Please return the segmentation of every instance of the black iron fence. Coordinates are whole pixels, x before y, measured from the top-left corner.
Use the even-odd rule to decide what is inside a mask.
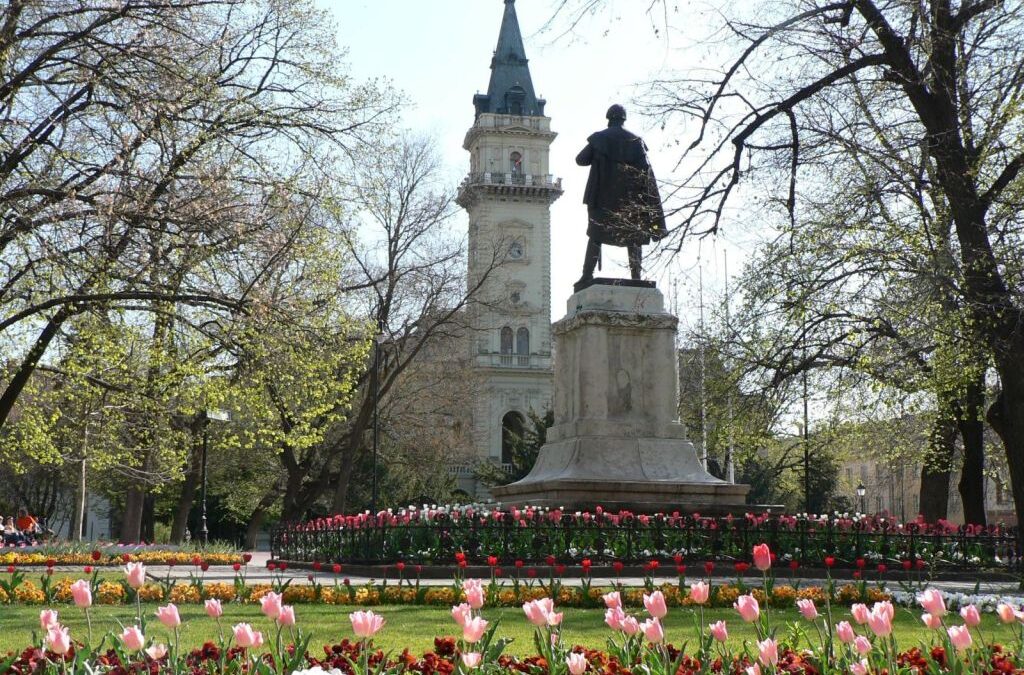
[[[460,552],[470,564],[484,564],[492,555],[502,564],[544,564],[552,557],[562,564],[577,564],[586,559],[593,564],[644,564],[652,560],[669,561],[680,555],[689,562],[710,560],[749,561],[754,544],[767,542],[781,565],[794,560],[803,566],[821,566],[828,557],[839,567],[859,564],[875,570],[879,563],[891,568],[920,560],[931,567],[1020,571],[1022,567],[1022,546],[1016,528],[934,525],[919,523],[900,524],[879,519],[830,519],[777,516],[741,518],[611,516],[586,518],[579,515],[542,514],[526,519],[506,513],[493,513],[481,516],[433,515],[428,518],[389,515],[378,520],[368,516],[335,518],[277,526],[271,532],[271,552],[277,560],[363,564],[389,564],[399,561],[415,564],[450,564]]]

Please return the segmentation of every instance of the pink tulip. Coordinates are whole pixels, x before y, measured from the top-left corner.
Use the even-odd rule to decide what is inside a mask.
[[[1004,623],[1013,623],[1017,620],[1016,612],[1012,606],[1001,602],[997,607],[997,614],[1000,620]]]
[[[771,567],[771,556],[769,546],[765,543],[761,543],[753,547],[753,558],[755,567],[761,571],[768,571]]]
[[[296,623],[296,616],[293,606],[286,605],[282,605],[281,611],[277,620],[281,626],[294,626]]]
[[[856,603],[851,606],[851,614],[856,623],[862,625],[866,624],[868,620],[869,611],[866,605],[861,603]]]
[[[459,627],[464,627],[468,621],[472,618],[472,609],[468,603],[460,603],[460,604],[452,607],[451,614],[453,619]]]
[[[178,610],[173,603],[169,603],[166,607],[157,607],[156,616],[160,622],[162,624],[166,627],[172,629],[180,625],[181,621]]]
[[[866,659],[862,659],[858,662],[855,662],[850,665],[850,668],[852,675],[868,675],[869,671],[869,663]]]
[[[797,601],[797,606],[802,616],[807,620],[811,621],[817,618],[819,615],[812,599],[802,599]]]
[[[605,623],[613,630],[622,630],[622,622],[626,617],[621,607],[606,608],[605,617]]]
[[[752,595],[744,595],[738,597],[733,606],[738,612],[743,620],[747,622],[755,622],[759,617],[760,612],[758,600]]]
[[[941,617],[945,615],[947,611],[941,591],[933,589],[928,589],[918,596],[918,600],[924,610],[934,616]]]
[[[546,614],[546,622],[548,626],[557,626],[561,624],[564,614],[564,613],[552,611]]]
[[[125,571],[128,583],[133,589],[137,590],[145,584],[146,574],[144,563],[139,562],[131,562],[126,564]]]
[[[349,615],[353,630],[356,636],[362,638],[370,638],[382,628],[385,622],[383,617],[374,613],[373,611],[357,611]]]
[[[484,589],[481,581],[477,579],[468,579],[463,582],[463,590],[466,596],[467,603],[474,609],[479,609],[483,607],[484,601]]]
[[[651,616],[660,619],[667,615],[667,607],[665,598],[661,591],[654,591],[651,595],[643,594],[643,600],[644,606]]]
[[[550,625],[549,615],[553,614],[553,600],[550,598],[541,598],[541,599],[528,602],[523,604],[523,609],[526,616],[529,621],[536,626],[541,626]]]
[[[934,630],[940,628],[942,624],[942,618],[933,615],[929,613],[924,613],[921,617],[922,622],[930,629]]]
[[[62,656],[68,653],[71,647],[71,643],[68,628],[56,624],[49,627],[46,632],[45,643],[48,650]]]
[[[766,666],[775,666],[778,662],[778,645],[774,639],[769,638],[757,643],[759,655],[759,661]]]
[[[972,639],[968,626],[952,626],[946,629],[951,642],[954,648],[960,651],[967,649],[972,645]]]
[[[605,604],[606,608],[621,608],[622,605],[620,593],[616,590],[615,592],[611,592],[602,596],[602,598]]]
[[[871,642],[864,636],[857,636],[854,641],[854,646],[857,652],[862,655],[868,654],[872,649]]]
[[[696,604],[702,604],[706,603],[710,595],[710,586],[702,581],[690,585],[690,600]]]
[[[622,621],[622,632],[628,636],[632,636],[636,634],[640,631],[640,625],[637,619],[631,616],[626,616]]]
[[[167,655],[168,649],[163,643],[150,645],[150,647],[144,650],[149,658],[155,661],[159,661]]]
[[[149,647],[145,649],[145,656],[149,657],[155,661],[159,661],[167,656],[167,645],[163,643],[158,644],[153,644]]]
[[[86,580],[78,580],[71,585],[70,589],[73,601],[76,606],[80,608],[89,608],[92,604],[91,584]]]
[[[268,592],[260,599],[262,613],[268,618],[272,620],[277,619],[280,614],[282,605],[282,595],[274,592]]]
[[[145,638],[140,628],[136,626],[125,627],[119,637],[127,649],[134,651],[139,651],[145,646]]]
[[[714,639],[720,642],[726,642],[728,639],[728,633],[726,623],[725,621],[720,620],[709,625],[709,630]]]
[[[972,604],[961,608],[960,613],[965,623],[969,627],[975,627],[981,624],[981,617],[979,611],[976,606]]]
[[[843,621],[836,625],[836,634],[840,641],[845,644],[849,644],[853,642],[856,636],[854,630],[849,622]]]
[[[751,666],[745,667],[745,675],[762,675],[762,673],[759,664],[756,663]]]
[[[465,666],[470,669],[473,669],[479,666],[482,661],[482,653],[477,652],[462,653],[462,661]]]
[[[59,625],[57,610],[47,609],[41,611],[39,619],[40,621],[40,626],[43,631],[48,631],[53,626]]]
[[[665,637],[663,628],[658,617],[652,617],[640,625],[640,628],[649,642],[656,644],[661,643]]]
[[[586,657],[582,654],[578,653],[571,653],[566,658],[568,669],[571,675],[581,675],[586,671],[588,664]]]
[[[238,646],[243,648],[256,647],[260,646],[263,642],[262,634],[258,631],[254,631],[251,625],[247,623],[241,623],[233,626],[233,633],[235,641]]]
[[[223,610],[221,602],[217,599],[209,599],[205,601],[205,610],[207,615],[211,618],[217,619],[222,616]]]
[[[880,603],[875,604],[870,613],[868,619],[868,625],[870,629],[876,636],[883,637],[888,636],[892,631],[892,614],[886,611],[886,607],[879,607],[888,603]]]
[[[475,617],[466,622],[463,628],[463,639],[469,643],[475,643],[479,641],[486,632],[486,630],[489,622],[480,617]]]

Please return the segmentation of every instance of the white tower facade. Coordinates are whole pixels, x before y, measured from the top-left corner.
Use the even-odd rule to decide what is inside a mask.
[[[550,205],[562,194],[561,181],[550,174],[549,148],[556,136],[544,111],[545,101],[535,96],[513,0],[505,0],[504,16],[492,62],[488,94],[474,96],[475,120],[465,137],[464,147],[470,154],[470,172],[460,187],[458,201],[469,215],[468,288],[477,290],[476,301],[469,310],[471,336],[468,342],[481,387],[472,415],[473,440],[481,459],[506,464],[510,463],[510,435],[522,433],[530,412],[542,415],[551,408],[552,388]]]

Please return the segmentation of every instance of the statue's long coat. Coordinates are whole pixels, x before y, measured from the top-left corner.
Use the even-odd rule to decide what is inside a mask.
[[[619,126],[611,126],[590,136],[587,145],[576,158],[577,164],[591,167],[583,201],[588,207],[589,223],[587,233],[590,238],[600,243],[621,246],[643,245],[662,238],[667,232],[664,214],[655,178],[647,158],[645,146],[641,138]]]

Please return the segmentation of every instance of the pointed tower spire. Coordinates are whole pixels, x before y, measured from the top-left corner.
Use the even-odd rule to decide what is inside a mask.
[[[545,101],[536,97],[532,82],[515,7],[515,0],[504,0],[505,8],[497,44],[491,63],[491,75],[487,95],[475,95],[473,100],[477,116],[483,113],[490,113],[531,116],[543,116]]]

